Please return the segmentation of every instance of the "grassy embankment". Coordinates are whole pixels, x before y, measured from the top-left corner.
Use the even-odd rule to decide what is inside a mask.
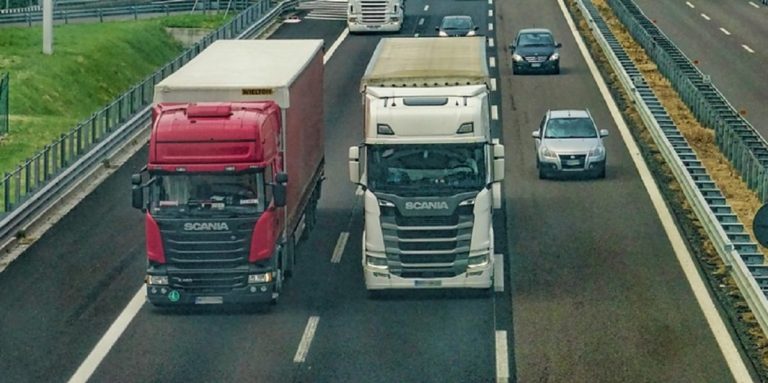
[[[162,66],[183,52],[183,47],[166,32],[166,27],[184,27],[215,28],[227,21],[222,15],[180,15],[153,19],[104,23],[59,25],[54,28],[54,55],[42,55],[42,28],[0,28],[0,72],[10,72],[10,133],[0,139],[0,175],[11,170],[65,132],[69,130]]]

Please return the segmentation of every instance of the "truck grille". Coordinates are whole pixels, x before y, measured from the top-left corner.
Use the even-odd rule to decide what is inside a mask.
[[[384,24],[387,20],[387,1],[377,0],[362,0],[361,3],[361,9],[362,19],[363,23]]]
[[[444,278],[456,276],[466,271],[466,261],[468,256],[474,217],[472,213],[473,206],[462,206],[455,209],[452,215],[444,216],[402,216],[395,207],[382,207],[381,221],[384,237],[385,247],[390,264],[390,272],[404,278]]]
[[[216,220],[216,221],[226,221],[231,230],[217,231],[183,231],[185,221],[180,220],[158,221],[161,231],[169,275],[169,282],[172,287],[200,293],[224,293],[232,289],[247,286],[248,260],[251,238],[256,218]]]

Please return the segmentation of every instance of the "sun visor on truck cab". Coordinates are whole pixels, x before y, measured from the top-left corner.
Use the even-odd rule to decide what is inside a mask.
[[[154,91],[153,103],[223,102],[254,101],[273,100],[282,108],[288,108],[290,104],[290,87],[306,67],[317,61],[322,65],[323,53],[323,40],[315,40],[217,40],[194,58],[156,85]],[[270,57],[270,61],[263,58]]]
[[[360,91],[364,92],[366,87],[430,87],[485,84],[490,89],[490,82],[486,57],[485,37],[475,37],[445,38],[382,38],[376,48],[361,81]]]

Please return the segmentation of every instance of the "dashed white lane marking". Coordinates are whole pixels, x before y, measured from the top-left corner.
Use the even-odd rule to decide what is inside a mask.
[[[488,4],[491,5],[493,4],[493,0],[488,0]]]
[[[493,10],[491,9],[489,10],[488,11],[488,17],[490,17],[488,18],[493,17]]]
[[[343,254],[345,247],[349,237],[349,232],[341,232],[334,249],[333,254],[331,260],[332,263],[339,263]]]
[[[499,118],[498,110],[498,106],[496,105],[492,105],[491,108],[491,118],[494,120],[498,120]]]
[[[749,4],[753,7],[759,9],[760,7],[759,5],[751,1],[749,1]]]
[[[689,2],[686,2],[686,5],[693,9],[694,8],[696,7],[691,3]]]
[[[488,46],[491,48],[493,48],[495,44],[494,39],[492,38],[488,38]]]
[[[420,26],[424,24],[425,20],[424,18],[420,18],[418,22],[419,27]]]
[[[718,28],[726,35],[731,35],[731,33],[727,30],[726,29],[721,27],[722,28]]]
[[[496,78],[491,78],[491,90],[496,92],[497,88]]]
[[[330,59],[335,51],[341,44],[349,34],[349,29],[345,28],[329,49],[325,54],[324,56],[323,63],[326,64]]]
[[[140,310],[146,298],[146,290],[144,286],[141,287],[118,317],[112,324],[104,335],[69,380],[69,383],[84,383],[89,379],[132,320]]]
[[[425,12],[428,11],[429,7],[429,5],[425,5],[424,10]]]
[[[495,292],[504,292],[504,258],[503,254],[494,254],[494,288]]]
[[[319,316],[311,316],[309,319],[300,342],[296,353],[294,357],[294,363],[302,363],[305,361],[319,322]]]
[[[684,241],[651,173],[643,158],[639,148],[623,119],[619,110],[588,51],[564,3],[565,0],[558,0],[561,11],[567,22],[582,56],[585,60],[599,90],[609,110],[646,189],[671,245],[675,256],[690,286],[695,298],[716,341],[732,375],[737,382],[747,382],[752,381],[750,374],[738,350],[713,302],[693,260],[693,256],[689,252]]]
[[[489,60],[489,65],[491,68],[495,68],[496,66],[496,62],[495,57],[490,57]]]
[[[509,382],[509,377],[508,348],[507,343],[507,332],[504,330],[495,330],[496,370],[497,382]]]
[[[701,17],[708,21],[712,20],[711,19],[709,16],[703,13],[701,13]]]
[[[747,51],[750,53],[755,53],[755,51],[748,46],[743,44],[742,47]]]
[[[493,31],[494,25],[493,27],[493,23],[489,23],[488,26],[488,31]]]

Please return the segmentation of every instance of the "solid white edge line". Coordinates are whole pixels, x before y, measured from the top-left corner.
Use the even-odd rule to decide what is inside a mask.
[[[492,256],[494,256],[494,288],[495,292],[504,292],[504,258],[503,254],[496,253]]]
[[[146,299],[146,290],[143,284],[142,286],[119,315],[79,367],[69,380],[68,383],[83,383],[87,381],[95,371],[135,316],[140,310]]]
[[[335,246],[331,260],[332,263],[339,263],[343,254],[349,236],[349,232],[341,232]]]
[[[491,78],[491,89],[492,91],[496,91],[497,89],[497,85],[496,78]]]
[[[499,118],[498,110],[498,106],[496,105],[492,105],[491,108],[491,112],[492,120],[498,120]]]
[[[489,60],[489,66],[492,68],[496,67],[496,62],[495,57],[490,57]]]
[[[328,62],[336,50],[341,44],[348,35],[349,33],[349,29],[345,28],[340,35],[334,42],[327,52],[325,53],[323,61],[324,65]]]
[[[688,6],[693,9],[694,8],[696,7],[691,3],[687,1],[686,4]]]
[[[725,360],[736,382],[746,382],[751,381],[751,377],[743,360],[713,302],[681,235],[669,210],[649,170],[635,141],[623,119],[619,110],[594,62],[591,57],[562,0],[558,0],[559,5],[579,48],[581,54],[584,58],[620,132],[623,140],[636,167],[672,246],[676,257],[685,275]]]
[[[725,34],[727,35],[731,35],[731,33],[729,31],[722,27],[718,28]]]
[[[711,19],[709,16],[703,13],[699,14],[701,15],[701,17],[708,21],[712,20]]]
[[[744,44],[742,44],[742,46],[744,49],[750,53],[755,53],[755,51],[748,46]]]
[[[760,7],[759,5],[751,1],[749,1],[749,4],[755,8],[759,9]]]
[[[294,357],[294,363],[303,363],[306,359],[312,341],[318,325],[319,320],[319,316],[310,316],[301,339],[296,353]]]
[[[503,330],[495,330],[495,342],[496,364],[496,374],[497,382],[508,382],[510,377],[509,369],[507,337],[507,331]]]

